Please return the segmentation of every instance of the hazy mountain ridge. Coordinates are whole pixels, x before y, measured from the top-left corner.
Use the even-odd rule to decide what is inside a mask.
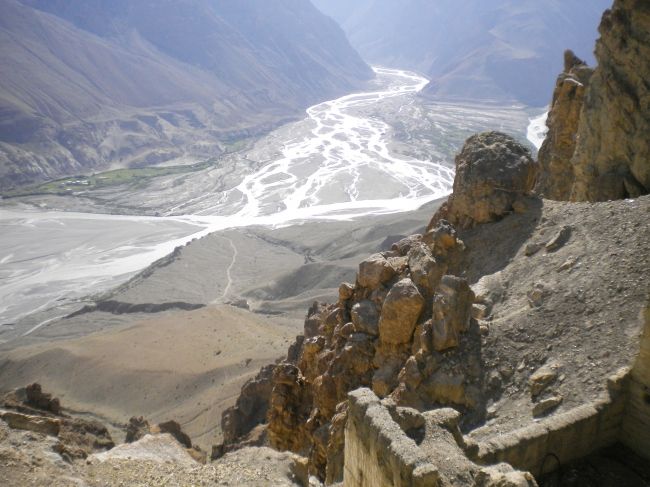
[[[518,101],[533,106],[543,106],[549,102],[546,95],[552,90],[556,74],[561,68],[561,54],[569,46],[590,63],[594,62],[592,51],[600,15],[610,2],[602,0],[592,2],[547,0],[543,1],[486,0],[408,0],[401,2],[386,0],[359,0],[352,9],[346,2],[335,0],[312,0],[322,11],[334,17],[344,28],[353,44],[369,62],[412,69],[427,75],[432,81],[424,93],[434,97],[507,101]]]
[[[0,187],[110,166],[145,165],[177,158],[205,158],[221,154],[224,141],[260,132],[300,113],[307,106],[359,87],[373,73],[350,46],[339,27],[304,0],[248,1],[234,4],[213,0],[189,0],[182,3],[174,2],[77,1],[1,0],[0,57],[5,67],[0,78]]]

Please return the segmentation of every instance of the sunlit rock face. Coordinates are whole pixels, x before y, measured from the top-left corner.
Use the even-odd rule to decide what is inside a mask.
[[[576,201],[600,201],[638,196],[650,192],[650,143],[648,137],[650,130],[650,88],[647,82],[650,72],[650,4],[641,0],[616,0],[611,10],[605,12],[599,29],[601,34],[595,50],[598,64],[590,83],[576,137],[576,149],[571,162],[575,175],[575,181],[570,198]]]
[[[573,167],[570,162],[576,147],[576,135],[587,89],[593,71],[571,51],[566,51],[564,71],[557,80],[547,124],[549,129],[538,155],[538,161],[540,165],[540,174],[536,186],[536,191],[542,196],[550,199],[561,200],[569,199],[574,179]]]
[[[443,218],[462,228],[468,228],[474,225],[498,220],[521,207],[525,206],[524,200],[532,191],[537,173],[537,165],[533,160],[529,150],[509,136],[498,132],[487,132],[472,136],[466,142],[462,150],[456,157],[456,173],[453,192],[448,201],[434,217],[432,224]]]
[[[647,135],[650,130],[650,92],[647,81],[650,70],[650,39],[647,35],[650,24],[650,10],[646,2],[630,0],[617,0],[611,9],[605,12],[599,29],[601,36],[596,45],[597,66],[593,72],[569,51],[565,55],[565,69],[558,79],[548,120],[549,133],[539,153],[540,173],[536,189],[539,194],[550,199],[578,201],[604,201],[639,196],[650,192],[650,146]]]

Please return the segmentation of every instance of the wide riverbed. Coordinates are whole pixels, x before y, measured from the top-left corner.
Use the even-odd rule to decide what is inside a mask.
[[[37,311],[49,310],[48,320],[68,312],[69,306],[81,298],[110,288],[187,242],[218,230],[255,225],[283,226],[316,220],[338,220],[409,211],[450,192],[453,179],[452,161],[444,157],[415,157],[394,149],[394,130],[382,117],[382,104],[389,104],[396,113],[407,113],[414,108],[415,96],[427,83],[427,79],[406,71],[376,68],[377,78],[373,89],[316,105],[308,109],[304,120],[278,129],[258,142],[253,149],[229,159],[238,169],[216,183],[211,171],[176,180],[166,180],[133,197],[154,202],[160,217],[38,210],[26,205],[0,207],[0,331],[12,329],[16,322]],[[43,324],[41,319],[27,328],[26,333]],[[518,119],[514,122],[525,133],[525,124]],[[453,116],[450,108],[440,115]],[[459,124],[464,124],[465,116],[461,114]]]

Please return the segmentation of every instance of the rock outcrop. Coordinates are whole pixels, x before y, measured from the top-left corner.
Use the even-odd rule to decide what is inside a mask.
[[[269,365],[262,368],[256,376],[245,383],[238,397],[235,405],[225,410],[222,416],[221,426],[225,445],[230,445],[241,440],[242,435],[253,430],[256,426],[265,422],[269,404],[272,376],[276,365]],[[225,453],[222,447],[221,452]]]
[[[470,137],[458,157],[454,193],[424,235],[412,235],[393,244],[390,250],[372,255],[359,264],[356,283],[340,285],[338,303],[327,305],[315,303],[310,309],[305,322],[304,333],[291,348],[286,361],[261,371],[256,379],[245,385],[236,406],[223,415],[225,450],[243,441],[265,410],[270,445],[276,449],[290,450],[309,458],[309,472],[331,483],[341,479],[348,392],[366,386],[381,398],[388,398],[396,407],[423,410],[450,405],[463,413],[459,423],[464,427],[477,424],[486,417],[486,402],[481,350],[481,329],[477,320],[487,313],[487,304],[481,304],[463,276],[465,247],[452,223],[465,228],[499,219],[526,205],[536,175],[536,166],[527,149],[508,136],[495,131]]]
[[[0,417],[12,428],[32,431],[56,437],[58,441],[54,447],[55,451],[65,459],[85,458],[94,452],[109,450],[115,446],[108,429],[101,422],[72,417],[62,412],[59,399],[43,391],[40,384],[34,383],[24,388],[20,388],[7,394],[2,401],[2,407],[8,411],[0,411]]]
[[[647,80],[650,75],[650,8],[644,0],[616,0],[612,8],[604,13],[599,29],[601,36],[596,45],[597,66],[593,72],[567,55],[564,72],[558,80],[548,123],[549,135],[540,151],[539,159],[542,170],[537,188],[541,195],[552,199],[578,201],[603,201],[638,196],[650,193],[650,144],[647,137],[650,132],[650,89]]]
[[[485,132],[471,137],[466,141],[461,151],[456,157],[456,174],[453,187],[453,192],[448,201],[434,217],[428,228],[431,229],[443,218],[460,228],[469,228],[477,224],[495,221],[521,207],[522,200],[532,191],[537,174],[537,165],[533,160],[529,150],[509,136],[498,132]]]
[[[158,424],[151,425],[148,420],[141,416],[139,417],[131,417],[126,428],[126,443],[136,443],[141,441],[142,439],[151,435],[162,436],[170,435],[176,442],[180,448],[184,448],[187,454],[195,460],[201,463],[205,463],[207,459],[207,454],[197,445],[193,445],[191,438],[183,431],[181,426],[177,421],[173,420],[166,421]],[[164,444],[166,442],[161,440]]]
[[[565,53],[564,71],[557,79],[547,123],[548,131],[546,138],[538,154],[538,160],[540,167],[540,172],[535,189],[537,193],[546,198],[558,200],[569,200],[575,176],[570,161],[575,151],[578,126],[587,88],[593,72],[583,61],[576,57],[572,51],[568,50]]]
[[[225,450],[242,440],[257,423],[261,411],[267,409],[269,443],[276,449],[293,451],[309,458],[309,472],[331,482],[340,480],[342,472],[344,433],[347,416],[347,394],[360,386],[371,388],[381,397],[390,397],[397,406],[423,409],[443,405],[453,405],[466,413],[464,422],[478,421],[484,414],[480,383],[482,379],[479,354],[479,327],[471,315],[474,295],[465,279],[455,276],[464,247],[452,225],[444,220],[424,235],[414,235],[394,244],[391,250],[371,256],[360,264],[356,284],[341,284],[338,303],[329,305],[315,304],[309,311],[305,324],[305,334],[291,348],[286,361],[261,371],[257,378],[245,386],[236,407],[224,413],[223,422],[228,427]],[[249,402],[260,407],[255,414],[244,414],[256,408],[245,406]]]
[[[645,0],[616,0],[611,10],[605,12],[599,29],[601,36],[596,45],[596,56],[598,64],[590,83],[577,134],[576,150],[571,162],[574,168],[575,178],[571,199],[575,201],[600,201],[638,196],[650,192],[650,87],[647,82],[650,72],[650,7]]]

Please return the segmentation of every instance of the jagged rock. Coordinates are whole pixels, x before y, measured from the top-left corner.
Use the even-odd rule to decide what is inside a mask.
[[[449,198],[445,207],[438,212],[429,226],[443,219],[463,228],[471,227],[477,224],[495,221],[514,211],[513,204],[518,200],[526,197],[533,190],[538,167],[531,157],[530,151],[509,136],[498,132],[486,132],[469,137],[462,150],[456,157],[456,172],[452,194]]]
[[[525,255],[530,257],[534,255],[541,250],[544,246],[543,244],[539,243],[531,243],[526,245],[525,251]]]
[[[449,251],[459,246],[460,242],[457,236],[456,229],[446,220],[442,219],[435,222],[435,226],[431,223],[427,229],[427,233],[422,237],[422,241],[431,248],[435,256],[441,257],[439,256],[445,257]]]
[[[601,36],[597,43],[595,52],[598,64],[590,80],[576,136],[577,144],[571,161],[576,179],[570,196],[572,201],[603,201],[637,196],[650,193],[650,145],[647,140],[650,129],[650,88],[647,81],[650,76],[650,39],[647,34],[650,29],[650,20],[645,3],[634,0],[615,0],[612,8],[604,13],[599,29]]]
[[[574,180],[574,174],[571,159],[574,153],[576,144],[576,134],[587,89],[593,70],[574,55],[569,49],[565,54],[565,61],[564,72],[558,77],[547,122],[548,133],[538,155],[538,159],[540,166],[540,173],[535,189],[542,197],[558,200],[569,200]]]
[[[563,226],[556,234],[546,245],[545,247],[548,252],[553,252],[564,246],[569,240],[571,236],[572,230],[571,226]]]
[[[542,400],[534,405],[533,410],[533,416],[537,418],[545,415],[549,413],[556,408],[562,403],[563,399],[561,396],[555,396]]]
[[[286,362],[296,364],[300,356],[305,340],[306,340],[304,335],[298,335],[294,341],[289,347],[287,353]]]
[[[367,334],[373,336],[377,336],[379,333],[378,321],[379,323],[379,314],[376,304],[369,300],[364,300],[357,303],[352,307],[351,312],[352,322],[354,326],[354,331]]]
[[[148,421],[144,417],[140,416],[141,417],[131,417],[127,426],[127,431],[125,440],[128,444],[139,440],[146,435],[151,433],[151,427]]]
[[[551,364],[543,367],[534,372],[529,379],[529,385],[532,398],[534,399],[540,395],[545,389],[557,379],[558,373],[557,374],[558,364]]]
[[[115,445],[106,427],[101,423],[97,421],[90,421],[77,418],[66,419],[62,421],[60,430],[58,435],[60,440],[57,451],[61,455],[65,454],[72,458],[85,458],[89,455],[97,451],[104,451],[112,449]]]
[[[475,487],[537,487],[537,484],[533,476],[527,472],[515,471],[510,464],[502,463],[497,465],[483,468],[476,476],[475,483]]]
[[[413,282],[421,289],[425,292],[425,295],[431,295],[437,287],[442,277],[446,270],[446,266],[437,263],[428,247],[423,244],[417,244],[412,247],[408,253],[408,264]]]
[[[5,396],[3,401],[6,408],[13,410],[8,418],[16,425],[23,425],[26,429],[35,428],[42,428],[42,432],[53,435],[56,428],[55,423],[59,424],[57,434],[59,441],[54,450],[66,459],[84,458],[96,451],[110,450],[115,445],[107,428],[101,422],[71,417],[62,413],[59,400],[44,392],[39,384],[33,384],[24,388],[16,389]],[[17,411],[22,414],[16,415],[12,412]]]
[[[445,275],[442,279],[437,293],[434,298],[433,309],[434,331],[436,328],[435,322],[445,322],[444,329],[451,329],[458,333],[467,331],[475,296],[466,279],[455,277],[457,276]],[[443,329],[439,327],[436,329]]]
[[[261,369],[259,373],[252,379],[246,382],[242,388],[235,405],[225,411],[222,415],[221,427],[225,444],[230,444],[235,442],[257,425],[265,421],[269,406],[269,400],[272,388],[272,378],[275,365],[267,365]]]
[[[11,428],[31,431],[52,436],[58,436],[62,422],[58,419],[47,417],[30,415],[14,412],[4,411],[6,412],[0,412],[0,418],[8,424]]]
[[[443,318],[443,319],[430,320],[428,323],[432,331],[432,343],[435,350],[441,352],[458,346],[460,337],[458,331],[453,326],[449,320]]]
[[[396,274],[395,270],[382,254],[375,254],[359,264],[359,269],[357,279],[360,286],[373,290],[392,279]]]
[[[322,372],[319,368],[318,354],[326,347],[326,339],[322,336],[315,337],[305,340],[302,349],[301,355],[298,361],[298,365],[307,380],[312,381]]]
[[[287,360],[274,367],[272,378],[266,429],[270,445],[277,449],[288,450],[308,457],[309,473],[323,480],[341,479],[342,466],[343,427],[346,415],[341,404],[345,403],[349,392],[359,387],[372,387],[379,396],[395,398],[400,407],[456,405],[468,410],[478,404],[476,388],[467,378],[477,378],[477,337],[469,338],[456,350],[445,353],[454,358],[448,363],[433,349],[431,326],[427,325],[434,308],[434,296],[438,296],[441,313],[447,313],[446,322],[456,334],[468,332],[474,295],[466,280],[444,275],[445,270],[460,265],[464,245],[449,222],[442,221],[423,236],[414,236],[399,240],[391,250],[372,256],[361,264],[355,287],[344,284],[339,288],[339,299],[336,305],[315,304],[310,308],[305,325],[307,338],[299,339],[292,347]],[[404,409],[404,421],[417,421],[417,416]],[[215,448],[215,456],[222,453],[222,448]],[[244,429],[238,440],[249,433]],[[418,429],[414,424],[406,429]]]
[[[354,291],[354,287],[352,284],[348,283],[342,283],[339,287],[339,298],[340,302],[343,302],[348,300],[353,297]]]
[[[323,331],[319,329],[323,322],[323,315],[330,311],[329,307],[315,301],[308,311],[304,326],[304,337],[309,338],[319,335]]]
[[[152,428],[152,433],[167,433],[171,435],[183,446],[188,449],[192,449],[192,442],[190,437],[186,433],[182,431],[181,425],[177,422],[173,420],[171,420],[158,424]]]
[[[335,414],[332,418],[329,430],[329,439],[327,447],[327,461],[325,481],[326,485],[330,485],[336,482],[341,482],[343,478],[345,435],[345,426],[347,421],[348,411],[348,401],[346,400],[337,405]]]
[[[406,237],[395,243],[391,246],[391,250],[398,252],[400,256],[406,256],[412,248],[422,241],[422,235],[417,234]]]
[[[395,361],[389,361],[374,372],[372,379],[372,391],[380,397],[386,397],[398,384],[398,374],[401,366]]]
[[[398,376],[398,381],[405,384],[408,388],[414,389],[419,386],[423,379],[422,373],[421,373],[417,359],[413,356],[411,356],[406,361]]]
[[[275,367],[273,374],[273,387],[270,398],[269,410],[267,415],[268,427],[268,435],[271,446],[281,451],[286,450],[297,452],[304,452],[307,447],[309,440],[305,427],[310,411],[310,401],[304,396],[307,392],[304,378],[298,368],[294,364],[282,363]]]
[[[410,342],[417,321],[421,313],[424,306],[424,299],[413,282],[409,279],[402,279],[392,287],[387,296],[381,311],[381,316],[379,324],[379,330],[380,340],[385,343],[396,344],[404,344]]]
[[[53,398],[51,394],[43,392],[41,385],[37,383],[33,383],[25,388],[26,396],[26,404],[35,408],[50,412],[56,415],[61,414],[61,406],[58,398]]]

